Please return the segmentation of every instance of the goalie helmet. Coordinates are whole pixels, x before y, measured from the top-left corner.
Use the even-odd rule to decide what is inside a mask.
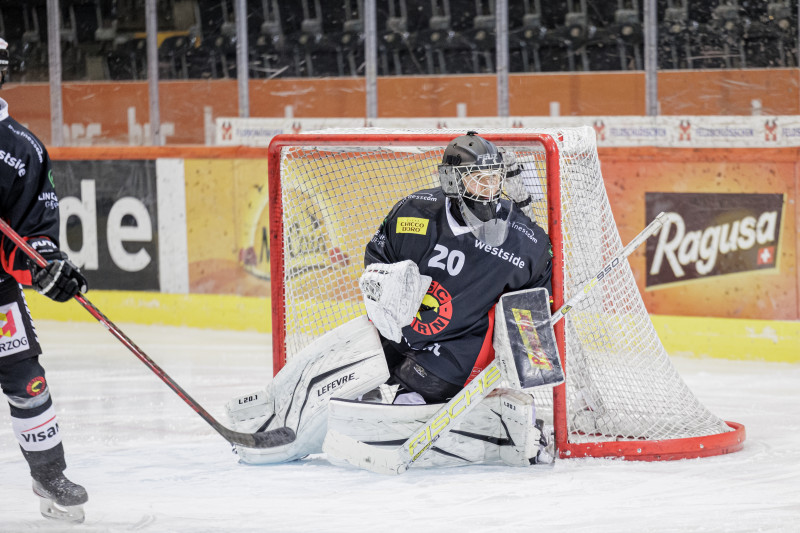
[[[466,135],[460,136],[452,140],[445,149],[442,162],[438,167],[440,182],[444,194],[456,203],[464,220],[477,238],[489,245],[496,246],[504,241],[508,232],[507,224],[508,210],[500,209],[500,199],[507,171],[506,154],[492,142],[480,137],[475,131],[469,131]]]
[[[499,198],[506,171],[503,152],[491,142],[479,136],[473,131],[469,131],[466,135],[460,136],[450,142],[444,152],[442,163],[439,167],[439,175],[442,188],[445,194],[451,198],[465,198],[470,200],[484,202],[495,201]]]
[[[4,84],[6,76],[8,72],[9,68],[9,60],[8,43],[4,39],[0,38],[0,88]]]

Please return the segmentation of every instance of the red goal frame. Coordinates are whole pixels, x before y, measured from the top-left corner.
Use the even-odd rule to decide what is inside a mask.
[[[274,137],[268,147],[268,170],[270,241],[271,296],[273,352],[273,369],[276,374],[286,363],[285,338],[283,220],[280,172],[281,152],[285,147],[338,146],[356,146],[360,138],[365,146],[447,146],[454,134],[435,133],[413,134],[409,133],[373,134],[330,133],[317,135],[303,134],[282,134]],[[732,431],[724,433],[693,438],[658,440],[626,440],[583,443],[570,443],[567,419],[566,382],[553,389],[553,415],[556,446],[560,458],[609,457],[631,460],[654,461],[704,457],[741,451],[746,436],[744,425],[732,422],[726,422]],[[541,133],[486,133],[481,135],[488,140],[505,145],[529,145],[540,142],[545,154],[546,166],[548,214],[548,232],[553,246],[552,309],[559,309],[564,302],[563,286],[564,258],[561,229],[562,213],[559,150],[557,141],[552,135]],[[566,363],[566,350],[564,324],[562,319],[554,327],[560,358],[566,375],[570,370]]]

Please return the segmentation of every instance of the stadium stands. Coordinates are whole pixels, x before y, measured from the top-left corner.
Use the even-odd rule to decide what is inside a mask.
[[[521,0],[509,2],[509,52],[511,72],[643,70],[642,0]],[[660,69],[797,67],[797,11],[788,0],[767,1],[729,0],[658,0],[658,60]],[[363,0],[304,0],[289,2],[274,0],[247,0],[249,73],[252,78],[344,76],[364,75],[364,41]],[[377,2],[379,71],[380,76],[491,73],[495,68],[495,0],[386,0]],[[146,77],[144,0],[60,0],[63,80],[138,80]],[[159,73],[165,79],[236,77],[236,48],[234,0],[162,0],[157,3],[159,34]],[[47,0],[0,0],[0,30],[12,49],[12,78],[21,81],[47,80]]]

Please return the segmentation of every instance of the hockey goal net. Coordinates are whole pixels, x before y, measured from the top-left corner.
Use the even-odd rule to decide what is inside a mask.
[[[403,197],[418,190],[438,186],[437,165],[448,142],[465,131],[430,130],[424,131],[363,129],[276,136],[269,147],[270,233],[274,372],[319,335],[365,312],[357,282],[363,268],[363,249],[393,205]],[[583,299],[555,328],[566,377],[565,385],[536,393],[537,416],[552,417],[560,457],[618,457],[642,460],[663,460],[723,454],[741,449],[745,436],[743,425],[722,421],[699,402],[673,366],[649,318],[630,267],[626,262]],[[598,160],[594,130],[588,127],[546,131],[514,129],[481,131],[481,135],[515,153],[523,168],[523,180],[534,198],[536,222],[548,230],[554,249],[553,288],[554,310],[623,249],[608,200]]]

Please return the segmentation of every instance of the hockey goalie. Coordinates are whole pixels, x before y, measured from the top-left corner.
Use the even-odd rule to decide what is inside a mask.
[[[231,399],[226,407],[230,421],[237,431],[252,432],[288,427],[296,432],[296,441],[278,447],[261,449],[236,448],[244,463],[272,463],[289,461],[325,451],[332,462],[394,473],[410,466],[438,466],[493,462],[522,466],[552,461],[542,423],[537,421],[533,397],[525,390],[563,382],[550,324],[549,299],[552,254],[547,233],[532,220],[531,200],[513,156],[471,131],[450,141],[438,169],[441,187],[419,191],[400,200],[386,217],[365,249],[365,269],[359,280],[367,314],[326,333],[293,357],[264,390]]]

